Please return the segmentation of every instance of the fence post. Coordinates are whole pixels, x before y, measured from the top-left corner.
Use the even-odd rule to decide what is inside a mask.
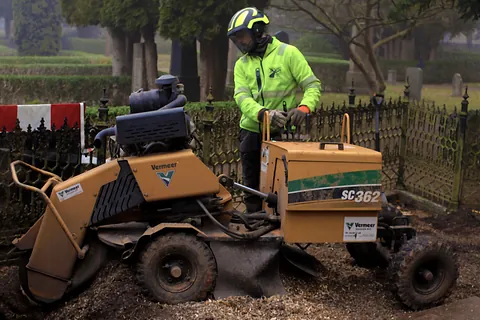
[[[405,179],[404,181],[405,169],[406,148],[407,142],[406,133],[408,128],[409,106],[409,89],[408,76],[407,78],[404,93],[404,97],[403,101],[399,101],[401,104],[401,137],[399,155],[399,167],[397,181],[397,188],[405,189]]]
[[[205,165],[209,165],[209,163],[211,152],[211,133],[213,126],[213,112],[214,108],[213,103],[214,98],[212,92],[212,88],[210,85],[209,92],[207,99],[208,104],[205,107],[206,113],[203,122],[203,161]]]
[[[103,92],[102,96],[99,101],[100,101],[101,105],[98,109],[98,116],[99,120],[96,125],[97,125],[98,129],[102,130],[108,127],[108,113],[109,109],[107,105],[109,101],[109,100],[106,95],[106,88],[103,88]],[[105,144],[102,147],[97,153],[97,166],[106,162],[107,155],[107,151],[108,139],[107,139]]]
[[[450,203],[449,209],[454,210],[458,209],[460,202],[461,187],[464,170],[463,164],[464,148],[467,127],[468,107],[469,104],[468,99],[468,86],[466,86],[465,91],[461,105],[461,111],[459,117],[459,129],[457,132],[457,146],[455,166],[455,173],[454,178],[452,200]]]
[[[349,100],[349,104],[348,113],[350,120],[350,126],[349,124],[350,130],[350,144],[354,144],[353,136],[354,130],[354,124],[355,108],[356,108],[355,104],[355,100],[356,96],[354,86],[354,81],[352,78],[352,85],[349,91],[350,91],[349,96],[348,94]]]

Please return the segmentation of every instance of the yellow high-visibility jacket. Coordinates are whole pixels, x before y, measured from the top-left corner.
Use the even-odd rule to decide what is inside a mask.
[[[240,128],[254,132],[261,132],[262,124],[258,119],[258,113],[263,109],[285,111],[284,105],[287,111],[296,107],[296,91],[299,86],[305,94],[299,105],[306,105],[312,113],[318,104],[321,96],[321,82],[315,75],[302,53],[294,46],[284,43],[273,37],[273,42],[268,44],[264,57],[244,55],[236,61],[234,69],[234,81],[235,85],[234,98],[241,111],[242,115],[240,122]]]

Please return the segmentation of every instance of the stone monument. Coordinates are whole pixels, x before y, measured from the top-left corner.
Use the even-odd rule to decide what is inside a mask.
[[[420,101],[422,96],[423,80],[423,71],[421,68],[413,67],[408,67],[405,74],[406,78],[410,86],[409,90],[410,92],[410,99]]]
[[[463,80],[460,74],[459,73],[455,73],[452,80],[452,96],[456,97],[460,97],[464,94],[462,92],[463,84]]]
[[[397,73],[398,72],[394,69],[390,69],[389,71],[388,69],[387,83],[390,85],[396,85]]]
[[[196,39],[193,39],[187,43],[176,39],[175,38],[172,42],[170,74],[177,76],[180,82],[184,84],[184,92],[188,100],[192,102],[196,102],[200,101],[200,78],[198,74],[197,46]]]

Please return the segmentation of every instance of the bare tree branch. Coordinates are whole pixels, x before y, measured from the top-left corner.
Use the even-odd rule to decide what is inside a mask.
[[[269,6],[281,10],[302,14],[314,23],[318,24],[326,31],[334,35],[343,43],[349,46],[350,55],[353,62],[364,75],[371,89],[375,91],[376,85],[375,81],[367,71],[373,69],[379,86],[379,90],[385,90],[384,77],[376,57],[376,50],[388,43],[407,35],[418,26],[429,22],[446,8],[444,1],[454,1],[452,0],[436,0],[435,4],[424,6],[422,2],[409,7],[397,0],[285,0],[283,6],[277,3]],[[350,46],[352,44],[366,53],[366,59],[362,62],[361,55]],[[356,26],[357,33],[352,35],[352,26]],[[388,31],[388,36],[383,36],[384,29]],[[370,66],[366,66],[367,60]]]

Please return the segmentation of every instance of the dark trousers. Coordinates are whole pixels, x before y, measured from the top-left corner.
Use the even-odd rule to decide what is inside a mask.
[[[243,185],[259,191],[260,183],[261,153],[262,138],[260,133],[251,132],[241,128],[239,136],[240,146],[239,150],[241,158]],[[262,199],[255,195],[245,192],[244,193],[244,202],[248,213],[258,212],[258,211],[262,210]],[[272,135],[272,139],[280,140],[282,137],[276,135]]]

